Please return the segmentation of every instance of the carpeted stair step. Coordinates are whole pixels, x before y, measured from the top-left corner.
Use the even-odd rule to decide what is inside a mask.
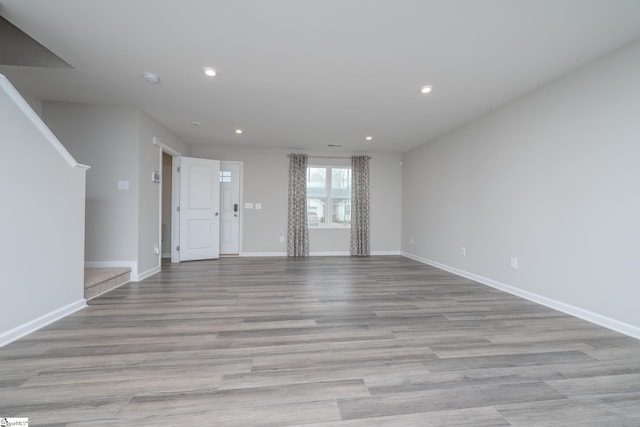
[[[130,281],[131,268],[127,267],[118,268],[85,268],[85,283],[84,294],[86,301],[103,294],[127,283]]]

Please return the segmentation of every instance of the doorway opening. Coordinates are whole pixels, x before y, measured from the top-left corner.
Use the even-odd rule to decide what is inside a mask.
[[[160,173],[160,184],[158,187],[158,193],[159,203],[157,206],[159,219],[157,224],[158,230],[157,250],[158,258],[158,266],[161,270],[165,261],[169,258],[173,259],[174,255],[175,241],[177,240],[176,219],[176,215],[172,214],[176,211],[176,202],[175,198],[178,193],[176,189],[177,180],[175,171],[173,165],[173,159],[182,155],[172,148],[162,143],[159,138],[153,136],[153,144],[159,148],[157,168]]]
[[[162,170],[161,175],[163,179],[161,180],[162,190],[161,188],[162,194],[161,198],[162,202],[161,211],[161,252],[162,262],[170,262],[171,255],[172,235],[172,208],[172,156],[162,151]]]
[[[163,263],[167,262],[176,263],[188,260],[213,259],[223,256],[239,256],[241,252],[242,230],[242,161],[222,161],[184,157],[170,151],[161,154],[162,173],[160,234],[162,258]],[[215,255],[202,251],[212,246],[214,242],[211,238],[215,239]],[[217,164],[216,168],[209,167],[213,162]],[[204,221],[212,218],[216,221]]]

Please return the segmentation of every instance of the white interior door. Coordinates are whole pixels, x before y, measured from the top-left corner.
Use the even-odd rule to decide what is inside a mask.
[[[216,160],[180,157],[179,162],[180,195],[179,212],[180,221],[179,242],[179,261],[219,258],[219,236],[220,218],[219,214],[220,200],[220,189],[219,180],[220,162]]]
[[[241,206],[240,205],[240,174],[241,168],[239,163],[231,162],[222,162],[220,169],[221,213],[220,236],[220,253],[226,255],[235,255],[239,254],[239,238]]]

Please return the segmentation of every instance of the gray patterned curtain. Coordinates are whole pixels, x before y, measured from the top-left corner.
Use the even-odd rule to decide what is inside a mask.
[[[308,156],[305,154],[290,154],[289,176],[288,189],[288,221],[287,244],[287,252],[288,256],[297,257],[305,257],[309,255],[309,248],[307,218],[307,202],[306,183]]]
[[[370,250],[369,210],[369,156],[352,156],[352,187],[351,210],[350,254],[353,256],[370,256]]]

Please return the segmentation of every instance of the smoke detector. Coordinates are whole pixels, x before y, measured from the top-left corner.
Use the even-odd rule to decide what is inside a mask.
[[[150,72],[145,72],[143,75],[143,79],[148,82],[151,83],[159,83],[160,79],[158,75],[154,73]]]

